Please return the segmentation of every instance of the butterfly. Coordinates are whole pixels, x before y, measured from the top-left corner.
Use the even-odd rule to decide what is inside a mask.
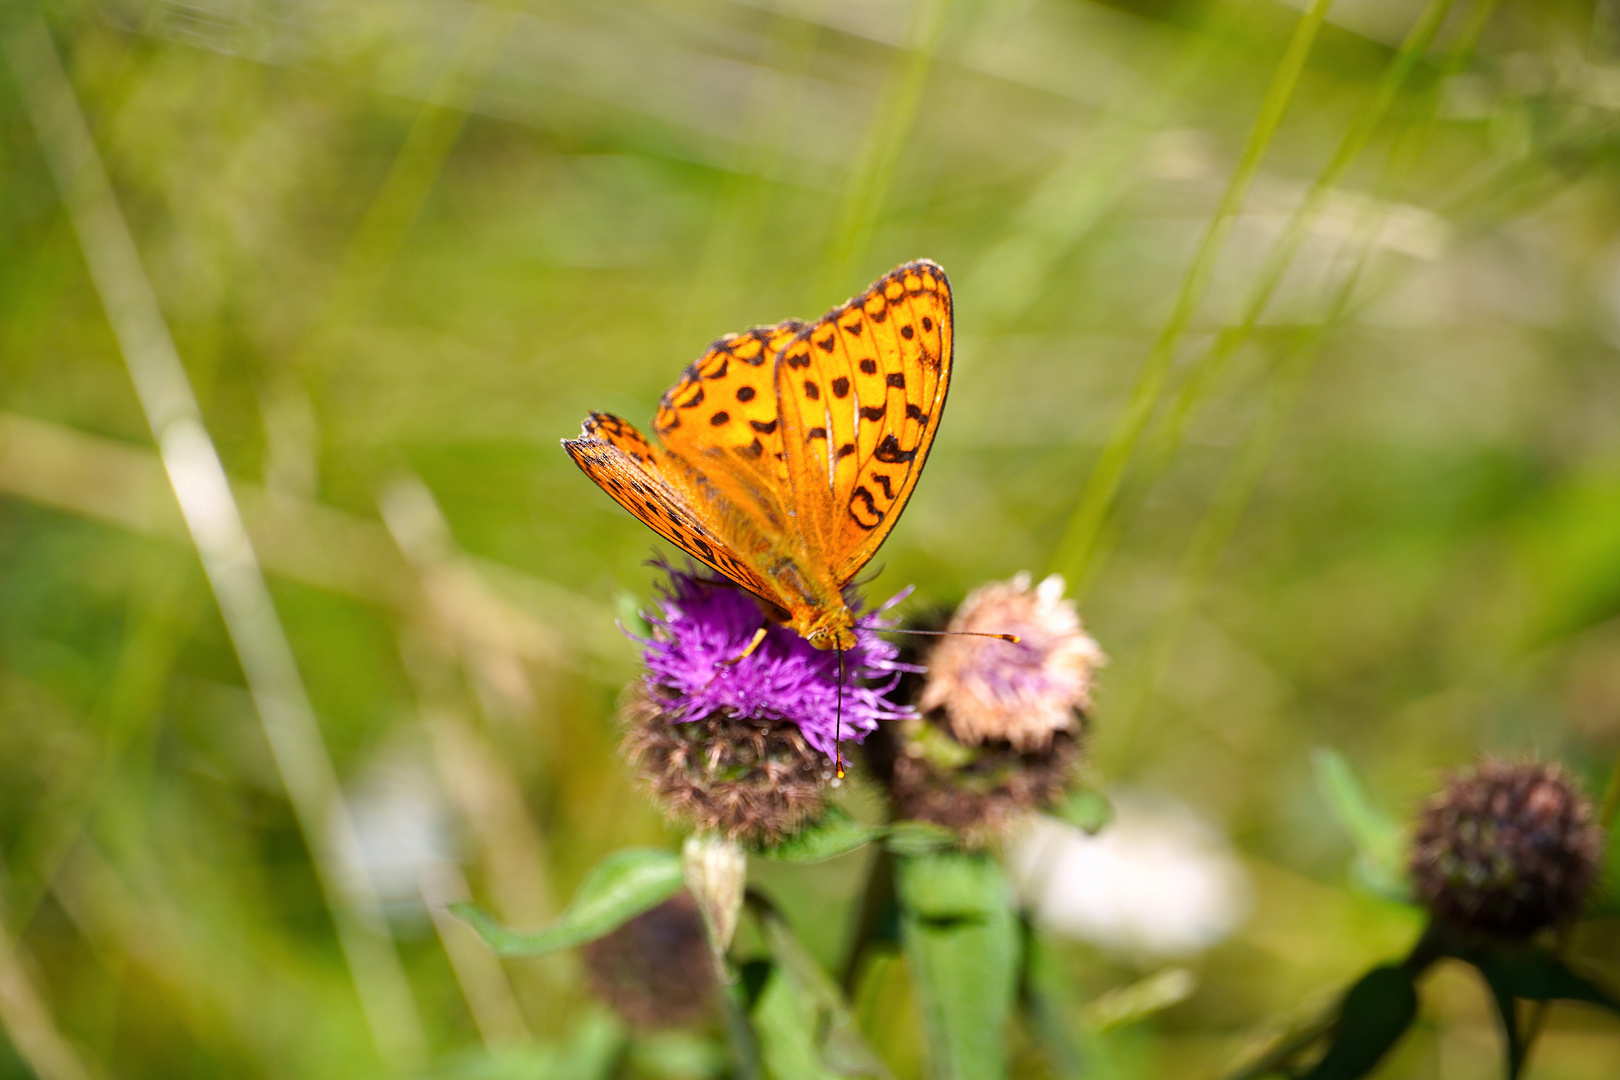
[[[724,336],[688,367],[661,399],[652,424],[659,446],[632,425],[612,414],[591,412],[579,437],[561,444],[588,477],[650,528],[764,602],[767,612],[821,650],[855,647],[855,620],[842,591],[869,562],[892,530],[920,477],[946,401],[953,356],[951,290],[943,269],[926,259],[893,269],[859,294],[809,325],[797,319]]]

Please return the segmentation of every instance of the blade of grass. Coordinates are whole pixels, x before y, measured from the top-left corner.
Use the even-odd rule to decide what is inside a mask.
[[[914,0],[907,49],[896,54],[880,101],[850,176],[838,216],[835,221],[810,310],[820,311],[856,287],[850,279],[866,252],[911,132],[949,11],[951,0]]]
[[[1329,163],[1320,173],[1287,220],[1282,231],[1270,249],[1236,323],[1223,329],[1209,348],[1190,366],[1190,373],[1170,407],[1150,456],[1156,460],[1167,460],[1179,445],[1192,412],[1205,400],[1238,347],[1252,335],[1306,236],[1348,168],[1360,155],[1432,42],[1452,9],[1454,0],[1430,0],[1350,125]]]
[[[1264,94],[1258,116],[1236,166],[1185,274],[1168,319],[1145,360],[1131,394],[1082,492],[1051,562],[1051,570],[1065,575],[1078,593],[1087,571],[1102,527],[1108,515],[1127,466],[1153,412],[1184,333],[1208,287],[1214,265],[1274,135],[1297,90],[1309,54],[1332,0],[1315,0],[1297,24]]]
[[[344,866],[364,866],[364,859],[312,706],[219,457],[203,423],[198,403],[88,126],[46,25],[37,14],[15,20],[5,31],[5,51],[67,211],[237,656],[277,767],[320,878],[339,940],[378,1052],[393,1066],[403,1068],[425,1056],[426,1040],[393,939],[377,930],[386,926],[377,896],[363,875],[340,878]]]
[[[1218,33],[1203,33],[1191,55],[1179,57],[1155,81],[1144,108],[1119,108],[1095,130],[1086,131],[1054,169],[1045,176],[1014,216],[1008,230],[968,274],[961,294],[976,296],[984,333],[1010,326],[1040,294],[1040,285],[1055,267],[1128,191],[1143,155],[1154,137],[1162,132],[1193,87],[1200,85],[1217,51]]]
[[[1350,316],[1383,223],[1380,204],[1370,203],[1363,208],[1360,224],[1351,234],[1360,238],[1358,248],[1346,257],[1347,269],[1322,321],[1304,331],[1271,372],[1258,415],[1218,487],[1217,492],[1187,547],[1177,578],[1176,601],[1155,638],[1142,680],[1115,722],[1121,734],[1118,753],[1126,757],[1160,679],[1256,486],[1282,433],[1293,404],[1327,335]],[[1433,86],[1403,137],[1398,139],[1380,185],[1384,189],[1398,188],[1397,178],[1408,174],[1426,140],[1444,80]],[[1443,68],[1449,78],[1464,68],[1494,7],[1495,0],[1481,0],[1454,44]]]

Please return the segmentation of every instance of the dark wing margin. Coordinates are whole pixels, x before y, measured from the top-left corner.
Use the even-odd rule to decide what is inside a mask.
[[[643,523],[693,557],[738,584],[770,601],[777,593],[703,520],[703,516],[677,488],[659,474],[659,453],[633,425],[611,414],[592,412],[583,424],[580,438],[562,440],[563,447],[578,466],[598,486]]]

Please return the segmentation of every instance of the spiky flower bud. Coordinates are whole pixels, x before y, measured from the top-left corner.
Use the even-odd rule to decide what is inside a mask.
[[[665,811],[703,831],[715,831],[731,839],[769,844],[788,836],[823,810],[823,788],[832,774],[836,740],[860,741],[882,722],[911,715],[887,698],[906,666],[895,663],[899,651],[873,631],[889,624],[878,610],[858,617],[858,646],[845,652],[841,682],[837,654],[816,649],[789,628],[768,623],[758,604],[743,589],[665,567],[670,581],[649,619],[654,633],[643,641],[647,677],[629,693],[624,711],[626,755]],[[751,641],[762,626],[766,634],[750,652]]]
[[[612,932],[585,945],[582,950],[588,981],[595,994],[615,1009],[632,1027],[642,1028],[688,1026],[702,1022],[709,1014],[712,998],[713,978],[706,939],[697,903],[691,895],[683,892],[630,920]]]
[[[1602,830],[1594,823],[1591,805],[1558,765],[1487,760],[1475,768],[1452,776],[1444,790],[1427,801],[1418,818],[1408,867],[1415,895],[1439,922],[1472,937],[1520,940],[1575,919],[1597,874],[1603,843]]]

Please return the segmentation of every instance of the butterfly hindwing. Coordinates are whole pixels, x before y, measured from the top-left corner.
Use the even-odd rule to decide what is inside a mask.
[[[565,449],[586,475],[631,513],[668,540],[713,569],[768,600],[775,600],[776,590],[751,566],[751,560],[739,550],[751,537],[727,508],[703,505],[677,473],[670,470],[658,450],[633,425],[611,414],[593,412],[584,424],[579,438],[562,442]]]
[[[922,471],[947,394],[952,362],[952,309],[949,282],[937,264],[923,260],[898,267],[861,294],[804,329],[783,347],[775,367],[786,468],[800,508],[811,512],[802,527],[838,585],[847,584],[874,555],[900,515]]]

